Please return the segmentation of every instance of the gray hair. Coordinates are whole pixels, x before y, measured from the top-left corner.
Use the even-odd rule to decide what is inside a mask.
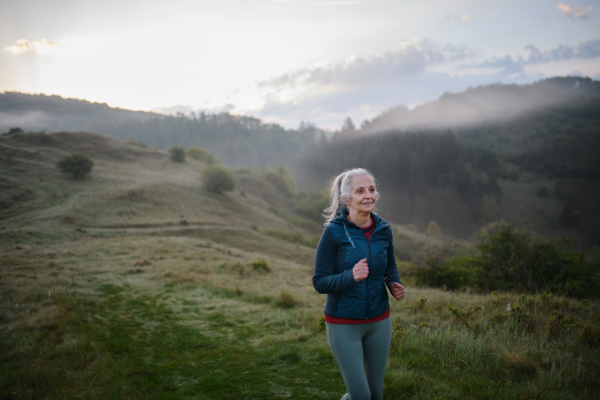
[[[362,168],[353,168],[345,171],[338,175],[332,182],[330,192],[330,205],[324,209],[325,214],[322,215],[326,218],[325,226],[327,225],[337,216],[338,212],[346,206],[345,203],[350,197],[352,179],[356,176],[367,175],[372,178],[372,179],[376,186],[376,179],[371,172]],[[380,197],[376,188],[376,200]]]

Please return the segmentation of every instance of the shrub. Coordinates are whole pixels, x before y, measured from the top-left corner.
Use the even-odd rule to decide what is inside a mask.
[[[550,290],[554,292],[577,297],[598,296],[600,288],[600,283],[596,276],[600,269],[600,265],[596,263],[590,263],[585,260],[585,253],[573,251],[565,247],[565,242],[554,241],[535,237],[530,233],[517,230],[512,224],[501,225],[494,231],[482,235],[482,243],[476,246],[479,251],[476,262],[479,268],[478,281],[481,286],[489,289],[520,290],[532,292]]]
[[[270,272],[271,270],[271,268],[269,267],[267,262],[263,259],[259,259],[251,263],[251,264],[255,270],[266,272]]]
[[[215,161],[212,155],[207,151],[201,148],[193,147],[192,148],[188,148],[185,152],[185,156],[193,159],[201,161],[206,163],[211,164]]]
[[[78,153],[74,153],[69,156],[65,157],[57,162],[56,166],[61,172],[65,173],[69,173],[73,175],[75,179],[81,178],[90,173],[92,169],[94,164],[92,160],[86,156],[82,154]]]
[[[587,262],[585,258],[585,253],[573,251],[565,247],[565,243],[535,237],[530,233],[517,230],[512,224],[497,225],[494,230],[480,235],[482,242],[475,247],[476,253],[457,256],[454,250],[447,246],[426,249],[420,257],[421,266],[411,268],[411,275],[415,277],[417,284],[454,289],[469,287],[486,290],[512,290],[532,292],[540,292],[546,290],[574,297],[598,297],[600,293],[600,264]]]
[[[509,173],[508,175],[509,179],[513,181],[517,181],[519,179],[520,175],[519,171],[516,169],[512,169]]]
[[[226,191],[231,191],[235,189],[235,181],[232,173],[226,168],[220,165],[209,165],[204,168],[201,173],[203,184],[202,186],[204,190],[211,191],[220,194]]]
[[[265,174],[266,179],[279,191],[285,195],[291,197],[295,190],[295,183],[291,175],[285,168],[282,164],[273,171],[267,171]]]
[[[476,267],[472,258],[467,256],[454,258],[455,252],[448,244],[441,247],[429,247],[424,249],[418,258],[421,265],[410,268],[409,274],[416,278],[416,284],[420,286],[443,287],[454,290],[463,287],[471,287],[475,284],[477,272]]]
[[[294,210],[297,214],[310,219],[316,222],[322,223],[325,220],[322,214],[324,209],[328,206],[329,200],[329,194],[324,191],[320,192],[315,192],[311,193],[301,192],[294,199]]]
[[[172,161],[182,163],[185,161],[185,153],[183,149],[179,147],[171,147],[173,148],[169,149],[170,159]]]

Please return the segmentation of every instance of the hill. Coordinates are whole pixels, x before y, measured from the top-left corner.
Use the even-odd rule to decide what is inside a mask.
[[[462,93],[444,95],[440,99],[412,110],[399,106],[363,124],[360,129],[342,129],[335,134],[330,142],[320,141],[298,161],[294,170],[300,186],[320,185],[338,171],[360,165],[373,171],[388,191],[388,199],[382,199],[382,207],[396,223],[417,225],[422,231],[432,221],[438,222],[443,231],[459,237],[467,237],[488,222],[497,219],[520,222],[528,221],[530,229],[550,237],[580,238],[579,247],[600,246],[600,162],[600,83],[586,78],[553,78],[530,85],[495,85],[470,89]]]
[[[35,95],[16,92],[5,92],[0,94],[0,131],[5,132],[14,127],[19,127],[25,131],[62,131],[85,130],[85,127],[93,123],[133,119],[138,120],[162,118],[160,114],[109,107],[106,103],[98,103],[77,99],[65,98],[55,95]]]
[[[110,107],[106,104],[94,103],[77,99],[65,99],[59,96],[33,95],[14,92],[0,93],[0,132],[8,132],[10,128],[18,127],[25,131],[81,131],[94,132],[121,139],[133,139],[154,147],[166,150],[174,146],[185,148],[192,147],[204,148],[229,165],[236,166],[257,166],[274,167],[281,164],[289,165],[314,139],[318,131],[313,125],[299,131],[287,130],[276,124],[264,123],[256,118],[232,115],[228,113],[212,114],[201,113],[192,117],[179,116],[175,117],[148,112],[134,111]]]
[[[327,343],[322,313],[324,298],[312,289],[313,235],[318,235],[323,225],[310,217],[313,202],[319,202],[319,194],[295,193],[285,189],[286,170],[236,169],[237,190],[221,196],[202,189],[198,174],[205,164],[192,160],[172,163],[164,151],[84,132],[27,133],[0,138],[0,177],[1,181],[0,250],[0,388],[1,398],[189,398],[208,399],[339,398],[344,392],[342,380]],[[480,294],[408,287],[405,301],[392,303],[394,334],[383,398],[511,398],[543,393],[545,398],[592,398],[598,391],[598,300],[583,301],[550,295]],[[74,151],[92,157],[96,166],[88,177],[79,181],[56,170],[55,162]],[[394,225],[397,251],[404,255],[421,235]]]
[[[228,165],[237,167],[260,166],[272,168],[282,164],[292,173],[300,189],[315,191],[322,190],[330,178],[345,168],[360,166],[372,169],[388,192],[381,202],[382,208],[397,224],[412,224],[423,234],[430,221],[436,221],[445,233],[467,239],[487,222],[498,218],[513,221],[528,221],[531,230],[550,237],[583,238],[577,245],[582,248],[600,244],[600,172],[597,160],[600,153],[600,83],[587,78],[569,77],[548,79],[529,85],[494,85],[470,89],[462,93],[444,95],[439,99],[411,110],[401,105],[363,124],[360,129],[340,130],[330,140],[313,124],[301,124],[300,130],[287,130],[276,124],[269,124],[255,118],[224,113],[174,117],[112,109],[107,106],[53,96],[38,96],[9,93],[3,95],[0,110],[5,117],[27,112],[45,112],[53,127],[79,120],[79,128],[123,139],[130,139],[166,150],[172,146],[204,148]]]
[[[397,129],[452,129],[508,123],[527,116],[544,117],[548,113],[566,114],[578,118],[596,118],[599,109],[600,81],[579,77],[556,77],[543,80],[527,85],[513,85],[497,84],[472,88],[460,93],[446,93],[437,100],[418,106],[411,110],[402,105],[392,108],[362,125],[365,132],[379,132]]]

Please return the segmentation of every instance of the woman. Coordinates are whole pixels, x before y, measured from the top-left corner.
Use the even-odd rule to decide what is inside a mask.
[[[326,225],[317,249],[313,285],[319,293],[326,294],[325,319],[328,340],[343,377],[348,392],[341,400],[361,400],[382,399],[384,377],[391,341],[392,330],[386,285],[396,300],[403,300],[404,289],[400,281],[394,257],[391,226],[372,211],[379,196],[373,175],[367,170],[358,168],[344,172],[335,178],[331,188],[331,205],[324,211],[328,212]]]

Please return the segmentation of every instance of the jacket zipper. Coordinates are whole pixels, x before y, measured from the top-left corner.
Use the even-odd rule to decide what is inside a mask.
[[[366,302],[366,315],[365,319],[368,319],[369,305],[369,289],[368,280],[368,276],[365,280],[366,288],[366,293],[367,297]],[[369,270],[371,267],[371,256],[370,241],[369,239],[368,241],[365,236],[365,240],[367,240],[368,253],[368,260]],[[372,232],[371,236],[372,238],[375,233],[384,228],[381,226],[379,226]],[[346,229],[345,225],[344,223],[344,227],[346,231],[348,238],[355,248],[354,244],[350,238]],[[361,233],[364,238],[364,233],[361,232]]]
[[[367,297],[366,308],[366,315],[365,319],[368,319],[369,305],[369,287],[368,280],[368,276],[365,280],[366,286],[366,293]],[[368,260],[369,270],[372,268],[371,261],[370,240],[367,240],[368,254]]]

